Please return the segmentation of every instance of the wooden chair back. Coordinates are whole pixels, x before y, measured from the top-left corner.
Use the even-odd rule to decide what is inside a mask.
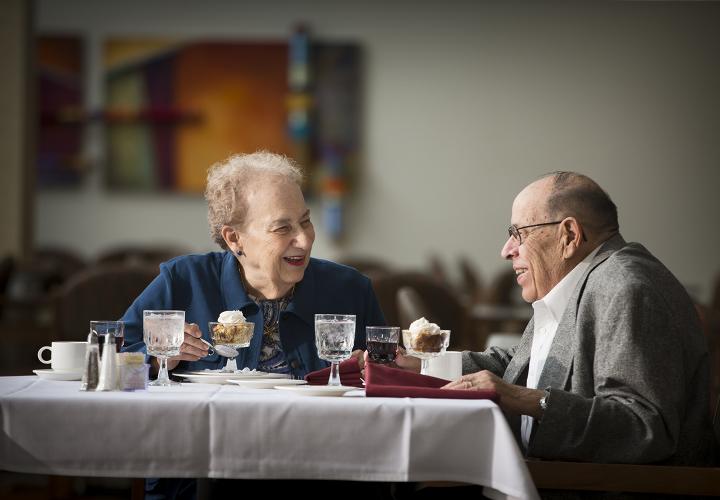
[[[465,297],[468,305],[480,303],[485,299],[485,291],[481,275],[466,257],[461,257],[459,261],[460,278],[459,289],[460,293]]]
[[[397,294],[397,305],[400,324],[405,328],[418,318],[423,317],[428,317],[430,313],[420,294],[413,288],[409,286],[403,286],[398,289]]]
[[[135,246],[129,245],[109,249],[99,254],[96,260],[96,264],[121,264],[144,265],[152,265],[157,266],[161,263],[171,259],[175,257],[189,253],[186,249],[174,246]]]
[[[457,295],[453,290],[437,282],[432,278],[423,274],[414,272],[407,272],[388,275],[373,280],[373,286],[388,325],[392,325],[407,329],[411,320],[409,316],[401,317],[398,306],[398,293],[401,288],[411,288],[420,300],[415,302],[422,303],[423,316],[430,321],[436,323],[442,328],[451,330],[450,343],[449,349],[456,350],[460,349],[468,332],[468,315],[466,309]]]
[[[54,319],[54,340],[86,340],[89,328],[89,320],[112,320],[119,319],[135,299],[158,274],[158,270],[155,266],[139,265],[104,265],[92,267],[74,276],[57,291],[53,297]]]

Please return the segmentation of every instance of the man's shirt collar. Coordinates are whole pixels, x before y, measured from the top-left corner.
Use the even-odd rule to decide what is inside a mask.
[[[599,245],[587,256],[579,263],[554,287],[550,291],[546,296],[532,304],[537,319],[545,325],[550,320],[558,324],[568,304],[569,299],[578,283],[602,245]]]

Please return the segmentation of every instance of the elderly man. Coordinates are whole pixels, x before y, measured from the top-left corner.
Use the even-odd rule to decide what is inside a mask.
[[[501,406],[530,457],[601,462],[641,463],[662,462],[684,464],[703,463],[711,440],[708,405],[708,351],[693,304],[685,290],[668,269],[639,244],[625,242],[619,233],[616,206],[598,184],[582,174],[558,171],[530,184],[514,200],[508,238],[500,255],[512,263],[524,300],[533,304],[534,314],[519,344],[508,351],[493,347],[482,353],[464,352],[463,376],[446,387],[457,389],[495,388],[501,396]],[[399,364],[409,364],[408,358],[400,359]]]

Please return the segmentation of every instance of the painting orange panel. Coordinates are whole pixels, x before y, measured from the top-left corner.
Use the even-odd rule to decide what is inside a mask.
[[[287,45],[283,43],[252,44],[222,43],[194,43],[177,52],[175,63],[175,103],[185,109],[201,110],[202,120],[194,126],[177,128],[177,150],[178,174],[176,188],[180,191],[197,192],[203,190],[208,167],[234,153],[251,152],[261,149],[290,154],[292,149],[286,133],[287,113],[285,105],[287,93]]]

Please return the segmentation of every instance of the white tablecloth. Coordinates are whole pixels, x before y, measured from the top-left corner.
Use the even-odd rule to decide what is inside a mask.
[[[0,403],[2,431],[0,438],[0,469],[18,472],[83,476],[134,477],[172,477],[322,479],[374,481],[456,481],[486,486],[486,494],[493,497],[537,498],[537,493],[513,436],[499,408],[491,401],[394,398],[366,398],[360,390],[341,397],[307,397],[282,391],[245,389],[228,385],[184,384],[178,388],[160,388],[130,393],[79,392],[79,382],[46,381],[33,377],[0,377]]]

